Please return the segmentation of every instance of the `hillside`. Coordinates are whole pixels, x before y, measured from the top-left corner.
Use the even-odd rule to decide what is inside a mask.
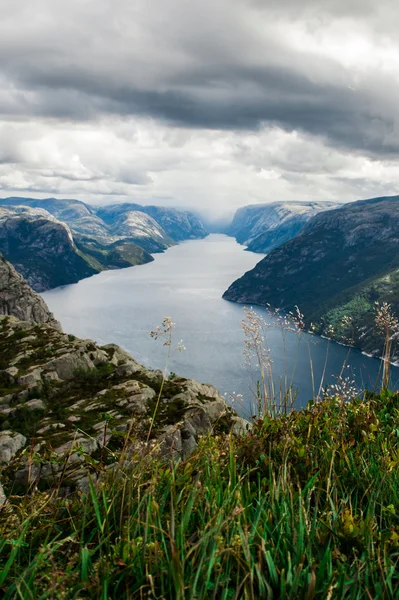
[[[337,203],[327,202],[302,202],[289,201],[285,202],[274,202],[266,204],[244,206],[237,210],[227,233],[235,238],[239,243],[247,245],[250,251],[262,253],[267,253],[296,236],[301,230],[310,218],[322,211],[337,207]]]
[[[225,299],[243,303],[268,305],[290,311],[297,305],[305,316],[307,324],[316,323],[319,332],[324,333],[332,322],[337,330],[332,335],[341,340],[351,338],[357,346],[378,355],[382,353],[383,339],[373,326],[375,316],[374,305],[376,301],[386,301],[392,303],[394,311],[398,309],[399,232],[399,197],[379,198],[347,204],[338,209],[321,213],[312,218],[297,237],[271,252],[254,269],[232,284],[224,295]],[[337,326],[344,315],[352,317],[353,323],[343,329]]]
[[[69,227],[56,219],[44,210],[23,207],[11,208],[0,207],[0,251],[26,279],[35,290],[40,292],[55,287],[76,282],[95,273],[99,271],[89,263],[76,247]]]

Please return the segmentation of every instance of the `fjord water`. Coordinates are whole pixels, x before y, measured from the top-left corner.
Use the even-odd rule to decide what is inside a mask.
[[[244,366],[244,335],[241,324],[244,315],[242,306],[222,300],[222,294],[233,281],[255,266],[262,256],[247,251],[232,238],[223,235],[213,234],[204,239],[185,242],[155,256],[155,261],[145,265],[114,271],[107,271],[75,284],[52,290],[42,295],[66,332],[85,338],[91,338],[100,344],[117,343],[126,349],[141,363],[154,368],[165,369],[168,349],[161,339],[153,340],[149,333],[167,317],[171,317],[175,325],[173,332],[173,345],[168,369],[182,375],[212,384],[228,396],[233,392],[243,395],[243,405],[234,407],[245,417],[253,412],[257,375]],[[267,330],[267,336],[273,362],[273,375],[278,388],[280,378],[287,374],[298,391],[297,406],[303,406],[313,396],[313,388],[318,389],[327,358],[325,383],[335,383],[345,363],[344,376],[354,380],[359,387],[374,389],[381,366],[381,361],[369,358],[356,351],[344,347],[305,333],[300,337],[288,331],[284,344],[279,327]],[[180,353],[175,349],[181,339],[187,349]],[[256,307],[258,313],[271,322],[265,310]],[[393,367],[393,377],[397,382],[399,369]],[[314,381],[312,385],[311,361],[313,366]]]

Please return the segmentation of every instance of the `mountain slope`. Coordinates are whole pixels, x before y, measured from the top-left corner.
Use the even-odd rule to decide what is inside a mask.
[[[23,321],[48,324],[60,331],[61,325],[55,319],[42,298],[35,292],[30,287],[24,279],[4,257],[0,255],[0,315],[13,316]]]
[[[311,217],[322,211],[335,208],[338,204],[330,202],[302,202],[288,201],[286,202],[275,202],[267,204],[245,206],[237,210],[232,223],[228,230],[228,234],[234,236],[239,243],[248,245],[248,250],[255,252],[266,253],[295,237]]]
[[[115,239],[128,239],[139,245],[148,252],[160,252],[175,244],[174,240],[168,236],[156,220],[145,213],[138,210],[128,210],[118,212],[113,219],[109,219],[107,223],[111,233]]]
[[[40,292],[58,286],[76,282],[99,271],[91,265],[76,247],[69,227],[42,210],[21,207],[16,209],[0,207],[0,251],[26,279],[33,289]]]
[[[127,214],[133,211],[138,211],[144,213],[155,220],[162,228],[166,235],[176,241],[182,241],[188,239],[194,239],[206,237],[207,233],[199,217],[192,212],[156,206],[144,206],[132,203],[123,203],[100,207],[95,207],[96,214],[107,224],[114,227],[123,214]]]
[[[153,260],[152,256],[141,247],[124,239],[109,244],[102,243],[103,237],[93,238],[72,232],[66,224],[59,221],[44,209],[21,206],[0,207],[0,250],[5,256],[27,280],[34,289],[39,292],[59,286],[73,283],[106,269],[122,268],[149,262]]]
[[[298,236],[270,253],[254,269],[232,284],[223,297],[232,301],[262,305],[268,304],[289,311],[298,305],[308,324],[317,321],[322,332],[337,309],[362,298],[368,298],[364,310],[370,316],[375,300],[388,300],[397,306],[397,277],[396,272],[399,268],[399,196],[384,198],[379,198],[347,204],[338,209],[317,214],[307,224]],[[381,353],[381,339],[373,329],[366,333],[371,317],[365,320],[364,313],[356,325],[363,328],[355,340],[359,347],[368,348],[370,339],[375,346],[372,351]]]
[[[47,198],[49,199],[35,199],[29,198],[9,197],[11,198],[0,199],[0,205],[5,206],[28,206],[32,208],[38,208],[46,210],[57,219],[62,222],[67,224],[72,230],[84,234],[89,234],[101,238],[108,238],[110,234],[107,228],[100,218],[96,215],[94,210],[88,205],[78,200]]]
[[[140,246],[128,240],[121,239],[110,244],[103,244],[100,239],[83,235],[75,234],[74,239],[76,247],[84,254],[86,260],[90,265],[98,270],[116,269],[145,264],[154,260],[150,253]]]

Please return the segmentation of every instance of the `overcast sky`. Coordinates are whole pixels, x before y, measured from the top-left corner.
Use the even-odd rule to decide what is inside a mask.
[[[73,197],[99,204],[129,200],[198,209],[218,218],[245,204],[278,200],[351,200],[399,192],[399,2],[393,0],[144,0],[1,0],[0,41],[0,195]]]

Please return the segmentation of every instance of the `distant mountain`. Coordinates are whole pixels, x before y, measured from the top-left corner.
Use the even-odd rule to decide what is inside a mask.
[[[267,253],[296,236],[311,217],[322,211],[337,207],[337,203],[327,202],[310,202],[280,201],[267,204],[250,205],[238,209],[228,230],[228,234],[236,238],[239,243],[247,245],[249,251]]]
[[[38,199],[14,197],[0,199],[0,206],[28,206],[32,208],[44,209],[60,221],[67,224],[72,230],[79,233],[92,235],[101,238],[109,238],[109,233],[108,229],[102,221],[96,214],[92,207],[78,200],[66,199],[56,199],[52,198],[44,199]]]
[[[166,235],[178,242],[189,239],[196,239],[205,237],[207,233],[201,220],[195,213],[157,206],[143,206],[131,203],[126,203],[94,208],[97,214],[106,223],[111,227],[115,227],[122,216],[134,212],[139,212],[144,213],[156,221],[162,228]]]
[[[154,259],[149,252],[139,245],[132,242],[128,239],[126,240],[122,239],[108,244],[102,243],[100,239],[74,233],[74,237],[75,245],[92,267],[98,271],[123,268],[152,262]]]
[[[128,240],[139,245],[148,252],[160,252],[180,241],[205,237],[207,233],[198,216],[190,212],[167,208],[152,206],[143,206],[131,203],[115,204],[102,207],[94,207],[78,200],[66,199],[37,199],[12,197],[0,200],[0,206],[26,206],[45,209],[56,218],[69,226],[73,233],[77,233],[94,238],[104,244],[109,244],[122,240]]]
[[[376,301],[386,301],[392,304],[393,310],[399,315],[399,196],[379,198],[347,204],[338,209],[322,212],[313,217],[296,237],[268,254],[257,266],[231,285],[224,295],[225,299],[243,303],[262,305],[270,304],[289,312],[297,305],[305,316],[307,324],[316,323],[321,334],[334,327],[334,337],[342,341],[352,340],[357,346],[374,354],[381,354],[383,341],[374,324]],[[349,321],[343,316],[350,317]]]
[[[0,200],[0,250],[25,278],[36,291],[42,291],[58,286],[76,282],[83,278],[107,269],[120,268],[146,263],[153,260],[151,253],[161,252],[181,240],[205,237],[207,234],[199,218],[194,213],[152,206],[145,207],[129,203],[113,205],[106,207],[93,207],[77,200],[39,199],[11,197]]]
[[[0,207],[0,251],[16,268],[36,291],[43,291],[50,288],[70,283],[76,282],[97,272],[79,253],[76,247],[69,227],[44,211],[25,207],[9,208]]]
[[[26,279],[35,290],[40,292],[62,285],[70,284],[109,268],[119,268],[147,262],[154,260],[145,250],[129,242],[121,241],[105,246],[95,239],[76,235],[76,241],[68,225],[59,221],[44,209],[24,206],[0,206],[0,251]]]
[[[164,250],[176,243],[165,231],[157,221],[142,210],[131,208],[136,205],[117,205],[100,209],[97,209],[99,215],[108,228],[109,232],[113,239],[128,239],[136,243],[149,252],[159,252]]]

